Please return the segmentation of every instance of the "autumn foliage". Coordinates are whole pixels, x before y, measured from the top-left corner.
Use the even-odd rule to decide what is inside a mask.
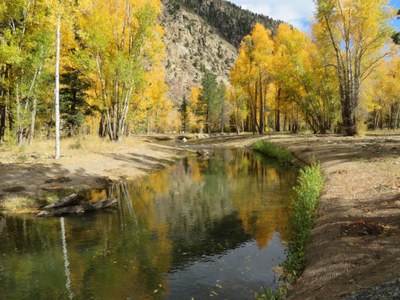
[[[61,60],[60,64],[61,86],[60,92],[63,135],[73,135],[81,133],[98,133],[112,140],[120,140],[130,131],[146,132],[163,130],[177,126],[172,110],[172,104],[165,94],[168,90],[164,77],[164,65],[165,51],[162,39],[164,33],[157,19],[162,9],[160,0],[100,0],[62,1],[59,6],[57,1],[50,0],[20,1],[8,0],[0,5],[0,117],[0,141],[23,143],[27,140],[31,141],[36,134],[41,135],[47,131],[47,136],[52,135],[53,127],[53,87],[55,35],[58,15],[61,15]]]

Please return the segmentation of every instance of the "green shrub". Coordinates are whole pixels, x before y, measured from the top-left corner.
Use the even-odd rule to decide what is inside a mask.
[[[289,235],[288,248],[288,257],[284,265],[286,271],[290,277],[295,278],[300,275],[304,267],[305,259],[305,247],[306,247],[310,232],[314,225],[316,213],[316,210],[323,185],[323,177],[320,165],[318,164],[314,164],[301,169],[300,171],[296,186],[294,190],[295,193],[291,201],[291,209],[289,219],[291,230]]]
[[[264,140],[260,140],[253,144],[253,148],[254,150],[263,154],[266,156],[276,159],[280,164],[288,166],[293,164],[292,161],[293,161],[293,157],[290,151],[283,147],[274,144]]]
[[[294,193],[291,202],[289,217],[290,232],[289,233],[287,255],[287,260],[283,265],[286,274],[286,278],[289,282],[294,280],[300,275],[304,268],[305,262],[305,250],[311,230],[314,225],[317,207],[324,180],[320,164],[312,164],[299,170],[299,174],[296,185],[293,189]],[[293,158],[291,153],[286,149],[266,141],[259,141],[253,144],[254,150],[275,159],[282,165],[293,165]],[[284,299],[287,291],[286,287],[281,285],[278,291],[270,288],[263,291],[261,295],[256,294],[256,299],[266,299],[271,300]]]

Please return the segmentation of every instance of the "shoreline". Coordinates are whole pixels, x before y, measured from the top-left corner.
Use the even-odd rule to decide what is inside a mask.
[[[256,140],[264,139],[284,147],[291,151],[297,159],[306,163],[320,162],[324,174],[325,182],[317,211],[316,222],[307,245],[305,270],[294,285],[290,288],[288,299],[350,299],[354,296],[370,293],[371,288],[381,293],[392,292],[389,287],[400,278],[400,200],[400,136],[343,137],[334,135],[319,136],[313,135],[221,135],[206,139],[191,140],[187,143],[198,147],[250,147]],[[5,194],[4,189],[18,187],[22,182],[28,187],[23,191],[6,193],[6,199],[18,199],[18,195],[33,193],[43,194],[43,187],[61,187],[72,186],[71,190],[78,189],[84,190],[100,188],[109,181],[132,180],[172,164],[179,159],[194,151],[187,147],[174,147],[158,144],[152,137],[140,138],[131,138],[131,144],[110,144],[102,145],[93,151],[81,149],[71,151],[60,161],[33,158],[26,163],[4,162],[0,159],[0,170],[5,179],[0,182],[0,194]],[[46,183],[46,181],[64,177],[72,180],[64,183],[60,182]]]
[[[288,299],[363,299],[367,296],[391,296],[386,299],[398,299],[400,292],[395,283],[400,277],[399,266],[400,258],[400,137],[371,137],[355,138],[328,136],[320,137],[286,137],[272,136],[268,140],[288,149],[299,159],[307,163],[320,162],[324,175],[325,183],[318,206],[316,221],[306,248],[306,263],[304,272],[289,290]]]
[[[189,149],[164,145],[157,143],[151,138],[134,137],[123,143],[111,143],[105,142],[97,149],[90,149],[91,140],[87,141],[88,145],[82,145],[82,149],[72,149],[65,145],[61,160],[56,160],[46,153],[42,157],[38,157],[35,150],[27,151],[22,154],[26,161],[21,162],[19,157],[10,158],[10,152],[2,152],[0,159],[0,173],[3,174],[0,183],[0,205],[2,213],[36,213],[40,207],[73,193],[86,193],[87,191],[106,188],[111,184],[126,181],[132,181],[148,174],[167,167],[190,153]],[[71,140],[67,143],[77,143]]]

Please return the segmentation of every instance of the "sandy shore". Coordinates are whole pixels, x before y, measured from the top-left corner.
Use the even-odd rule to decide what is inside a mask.
[[[350,138],[334,136],[292,135],[261,136],[253,135],[219,136],[208,139],[195,140],[188,143],[202,147],[245,147],[262,138],[289,148],[297,158],[307,163],[314,161],[321,163],[326,182],[318,210],[317,222],[312,232],[306,254],[307,259],[305,271],[290,292],[290,299],[366,299],[366,295],[383,295],[392,293],[393,297],[384,299],[400,299],[398,286],[400,273],[400,136],[373,136],[361,138]],[[105,186],[111,181],[130,180],[171,164],[177,159],[188,154],[186,147],[175,147],[157,144],[147,138],[137,138],[123,144],[94,144],[90,149],[90,142],[79,149],[64,152],[64,156],[59,162],[31,151],[22,157],[25,161],[21,163],[21,157],[10,158],[10,153],[0,151],[0,197],[4,203],[11,203],[11,207],[16,207],[22,197],[36,198],[58,190],[76,191]]]

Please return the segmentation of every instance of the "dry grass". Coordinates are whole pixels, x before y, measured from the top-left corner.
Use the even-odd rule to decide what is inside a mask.
[[[143,142],[141,139],[134,137],[125,138],[122,142],[112,142],[107,139],[102,139],[97,136],[82,136],[84,137],[66,138],[61,139],[61,155],[64,157],[72,157],[77,154],[106,153],[122,152],[132,150],[140,146]],[[46,160],[54,158],[54,141],[46,139],[36,139],[31,145],[15,146],[0,146],[0,162],[5,163],[25,163],[34,160]]]

